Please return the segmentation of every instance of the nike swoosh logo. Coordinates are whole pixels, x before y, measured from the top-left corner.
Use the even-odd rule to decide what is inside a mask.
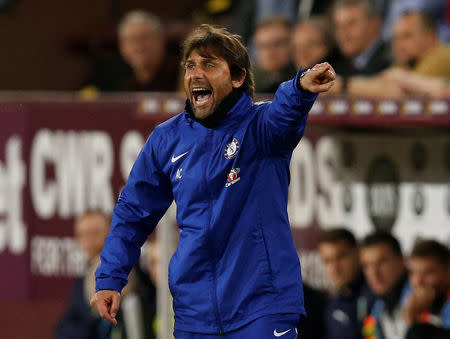
[[[277,332],[276,328],[273,333],[275,337],[280,337],[288,333],[291,329],[288,330],[283,332]]]
[[[187,154],[190,151],[187,151],[177,156],[176,157],[172,156],[171,161],[173,163],[175,162]]]

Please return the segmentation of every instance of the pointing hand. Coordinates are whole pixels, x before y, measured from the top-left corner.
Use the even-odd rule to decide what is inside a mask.
[[[300,79],[300,86],[305,90],[315,93],[325,92],[329,90],[334,84],[336,78],[336,74],[332,66],[329,63],[325,62],[320,64],[317,64],[304,74]]]

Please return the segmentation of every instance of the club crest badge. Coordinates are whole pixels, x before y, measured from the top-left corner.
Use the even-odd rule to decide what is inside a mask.
[[[224,155],[226,159],[231,159],[235,158],[237,154],[240,147],[239,141],[235,138],[233,138],[233,140],[225,146]]]
[[[240,171],[240,168],[233,168],[235,169],[231,169],[227,176],[227,181],[225,185],[225,187],[228,187],[234,184],[240,180],[240,178],[238,175]]]

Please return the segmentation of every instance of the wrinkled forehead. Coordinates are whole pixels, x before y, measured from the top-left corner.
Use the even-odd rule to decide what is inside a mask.
[[[201,46],[196,46],[192,47],[186,56],[186,61],[190,59],[192,59],[193,55],[196,54],[203,58],[208,59],[220,59],[225,60],[218,49],[213,46],[215,45],[199,45]]]

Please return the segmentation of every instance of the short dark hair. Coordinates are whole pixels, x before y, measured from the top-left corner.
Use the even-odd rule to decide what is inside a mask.
[[[375,2],[376,1],[370,0],[336,0],[332,8],[333,15],[337,9],[344,8],[350,6],[356,5],[360,5],[363,9],[367,17],[380,17],[381,15],[380,9]]]
[[[248,52],[239,35],[232,34],[224,28],[219,27],[206,24],[202,24],[191,33],[186,39],[183,45],[183,54],[182,65],[184,66],[192,51],[196,50],[201,54],[210,56],[212,52],[216,56],[223,58],[227,62],[230,69],[231,77],[234,79],[241,77],[245,69],[246,75],[242,87],[252,98],[254,95],[255,87],[251,67],[250,60]]]
[[[429,239],[423,239],[416,242],[411,253],[410,258],[420,258],[429,257],[434,258],[438,260],[442,266],[450,266],[450,251],[448,247],[442,244],[435,240]]]
[[[321,235],[319,239],[319,245],[323,243],[334,243],[342,241],[345,241],[350,247],[355,248],[357,247],[357,242],[352,232],[345,228],[341,227],[342,228],[336,228],[324,231]]]
[[[394,254],[399,255],[397,256],[402,256],[402,252],[401,247],[399,242],[390,232],[384,231],[376,231],[368,235],[364,238],[360,244],[360,248],[365,248],[380,244],[384,244],[389,246]]]

